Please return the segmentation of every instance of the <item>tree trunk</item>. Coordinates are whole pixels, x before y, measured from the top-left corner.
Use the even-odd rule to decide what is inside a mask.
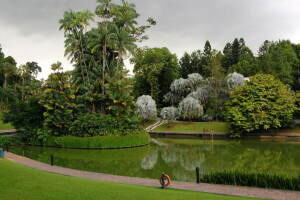
[[[90,81],[89,78],[86,64],[84,55],[83,50],[82,39],[81,32],[80,35],[80,44],[81,48],[79,49],[81,49],[81,53],[84,61],[85,70],[89,85],[90,85]]]
[[[6,89],[7,81],[7,74],[4,74],[5,80],[4,85],[5,90]]]
[[[151,88],[151,96],[153,99],[153,80],[150,84]]]
[[[21,78],[23,78],[22,87],[22,100],[24,100],[24,84],[25,80],[24,82],[24,76]]]

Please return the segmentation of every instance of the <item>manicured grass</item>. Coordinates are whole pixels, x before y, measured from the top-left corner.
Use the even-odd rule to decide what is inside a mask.
[[[229,131],[227,128],[225,123],[219,122],[191,122],[193,123],[185,122],[172,122],[171,125],[171,127],[166,123],[154,129],[153,131],[170,132],[203,132],[203,128],[208,129],[209,133],[211,131],[218,133],[228,133]]]
[[[4,130],[13,129],[15,128],[9,123],[5,123],[7,124],[3,123],[2,118],[2,112],[0,112],[0,130]]]
[[[142,186],[131,185],[91,180],[54,174],[27,167],[4,159],[0,159],[0,199],[12,200],[16,199],[29,200],[33,199],[37,200],[42,199],[70,199],[74,200],[91,199],[160,199],[170,199],[174,200],[178,199],[212,199],[210,200],[219,199],[229,200],[246,199],[252,199],[252,198],[218,195],[206,193],[180,190],[169,189],[163,190],[159,188]]]
[[[154,119],[150,119],[152,120],[146,120],[145,122],[141,122],[141,123],[140,127],[144,129],[150,126],[151,125],[155,124],[158,120]]]

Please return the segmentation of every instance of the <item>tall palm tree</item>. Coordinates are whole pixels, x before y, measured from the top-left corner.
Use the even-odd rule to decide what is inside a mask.
[[[64,13],[64,18],[60,20],[59,21],[61,25],[59,29],[64,29],[64,33],[66,38],[65,43],[66,50],[65,51],[65,55],[68,55],[68,58],[72,58],[71,62],[76,61],[77,61],[77,63],[81,65],[81,68],[83,68],[82,61],[84,65],[84,70],[87,77],[88,82],[90,85],[89,74],[87,68],[87,66],[84,51],[84,41],[86,40],[85,35],[83,31],[86,28],[84,27],[90,25],[89,20],[94,21],[94,14],[90,12],[90,11],[86,9],[81,12],[75,12],[70,9]],[[84,75],[82,71],[82,76],[84,80]]]
[[[8,62],[4,62],[0,64],[0,69],[1,71],[4,75],[4,83],[3,88],[6,88],[7,86],[7,81],[9,76],[17,72],[15,71],[17,70],[15,66],[12,64]]]
[[[123,55],[124,54],[126,54],[128,49],[129,53],[130,51],[131,53],[136,46],[134,43],[136,41],[134,37],[127,31],[125,27],[117,28],[119,27],[115,26],[115,31],[112,35],[112,40],[118,51],[117,68],[117,72],[118,74],[118,69],[121,59],[122,61]]]
[[[27,65],[20,65],[18,69],[19,73],[22,78],[22,100],[24,100],[24,89],[25,81],[25,77],[28,76],[29,70]]]

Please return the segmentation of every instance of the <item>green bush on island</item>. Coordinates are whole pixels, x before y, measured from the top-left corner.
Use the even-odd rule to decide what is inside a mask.
[[[229,101],[225,104],[226,108],[225,117],[228,124],[234,136],[240,136],[241,133],[288,127],[289,127],[294,123],[293,114],[296,109],[295,102],[295,97],[289,89],[288,87],[271,75],[259,74],[252,77],[241,87],[236,87],[231,96]]]
[[[31,145],[39,145],[52,147],[75,148],[103,149],[108,148],[122,148],[140,146],[148,144],[150,141],[150,135],[144,131],[142,129],[141,131],[137,131],[133,132],[135,134],[129,134],[125,136],[105,136],[83,137],[68,136],[56,137],[51,137],[47,138],[48,139],[44,141],[38,140],[36,139],[31,142]]]

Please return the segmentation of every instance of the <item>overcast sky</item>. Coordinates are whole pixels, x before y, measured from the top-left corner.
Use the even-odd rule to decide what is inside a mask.
[[[157,25],[151,28],[147,33],[150,39],[139,45],[153,47],[168,47],[172,53],[176,53],[179,60],[185,51],[191,52],[197,49],[203,49],[206,40],[209,40],[213,48],[222,50],[227,42],[232,42],[235,37],[243,37],[250,48],[256,54],[259,47],[266,39],[276,41],[280,39],[289,39],[294,43],[300,43],[300,0],[200,0],[130,0],[129,2],[136,4],[136,9],[141,15],[139,21],[141,26],[144,23],[146,18],[151,17],[157,21]],[[76,10],[81,10],[87,8],[94,11],[96,4],[96,0],[4,0],[0,0],[0,43],[6,56],[10,55],[14,57],[18,64],[24,64],[28,61],[37,61],[42,68],[43,72],[39,77],[46,78],[50,72],[50,65],[57,61],[61,61],[65,69],[72,69],[72,66],[64,56],[64,43],[63,32],[58,30],[59,26],[58,20],[63,17],[63,12],[69,8]],[[127,67],[131,69],[132,65]]]

